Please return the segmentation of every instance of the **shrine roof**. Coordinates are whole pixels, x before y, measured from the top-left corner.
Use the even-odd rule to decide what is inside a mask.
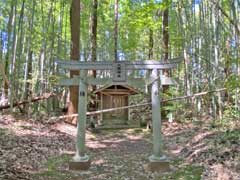
[[[132,95],[139,94],[140,92],[139,90],[128,85],[115,84],[112,84],[108,85],[101,87],[95,91],[93,92],[97,94],[100,93],[110,94],[119,95]]]

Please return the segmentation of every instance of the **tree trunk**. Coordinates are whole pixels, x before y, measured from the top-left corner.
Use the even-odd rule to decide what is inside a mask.
[[[5,66],[4,64],[5,73],[8,74],[9,70],[10,51],[11,43],[12,43],[11,39],[12,31],[13,24],[15,20],[14,6],[14,1],[12,0],[11,5],[11,10],[9,15],[8,26],[7,24],[8,33],[7,46],[7,50],[5,58]],[[2,99],[7,99],[8,95],[9,84],[6,80],[5,82],[4,80],[3,85],[4,88],[3,95]]]
[[[169,15],[169,11],[167,6],[163,11],[162,22],[163,20],[162,25],[162,40],[163,38],[162,42],[163,56],[163,60],[165,63],[168,59],[169,51],[168,53],[169,49],[168,47],[169,43],[169,32],[168,27],[169,23],[168,21]],[[169,87],[169,86],[164,85],[166,86],[161,87],[163,88],[163,93],[166,93],[168,91]],[[169,76],[169,71],[167,70],[163,70],[163,74],[166,76]],[[166,118],[167,114],[166,110],[163,110],[162,113],[163,118]],[[168,0],[164,0],[163,2],[167,4],[168,7],[168,5]],[[164,105],[166,105],[165,103]]]
[[[154,46],[153,31],[151,27],[149,30],[149,47],[148,58],[149,60],[153,59],[153,50]],[[150,93],[151,91],[151,86],[146,86],[145,89],[146,87],[145,91],[146,93]],[[149,78],[151,73],[150,69],[149,71],[148,69],[146,72],[146,78]]]
[[[97,60],[97,22],[98,0],[92,0],[92,10],[90,18],[90,41],[91,45],[90,46],[91,50],[90,57],[92,58],[90,58],[92,62],[96,62]],[[93,103],[91,104],[91,108],[93,111],[97,109],[96,97],[94,96],[91,98],[94,99]],[[96,78],[96,70],[92,70],[92,76]],[[92,91],[94,92],[96,89],[96,85],[92,85]]]
[[[16,48],[16,59],[17,57],[16,68],[14,78],[17,79],[19,79],[21,73],[20,72],[22,57],[22,56],[24,53],[25,42],[24,41],[24,27],[23,29],[24,24],[23,17],[24,19],[25,7],[25,0],[23,0],[22,3],[20,15],[18,23],[18,29],[17,33],[19,38]],[[15,92],[14,94],[18,97],[22,97],[18,95],[22,92],[18,92],[20,91],[20,85],[19,81],[16,81],[15,84]]]
[[[71,53],[70,55],[72,60],[74,60],[78,61],[79,59],[80,49],[79,51],[80,41],[80,0],[72,0],[71,8],[70,12],[70,16],[71,36]],[[74,114],[77,113],[78,109],[78,89],[80,89],[76,86],[71,86],[70,89],[70,95],[68,109],[68,115]],[[79,75],[79,71],[74,70],[70,71],[70,75],[71,79],[74,75]],[[78,122],[77,121],[77,118],[72,119],[72,118],[66,120],[69,121],[75,121],[74,123]]]
[[[151,59],[153,58],[153,49],[154,45],[153,32],[152,28],[150,28],[149,31],[149,51],[148,58]]]
[[[118,0],[115,0],[114,9],[114,13],[115,17],[114,22],[114,60],[117,61],[118,61],[118,52],[117,54],[118,46],[118,2],[119,4]]]
[[[97,14],[98,4],[98,0],[93,0],[92,8],[91,21],[91,31],[90,35],[91,41],[91,61],[96,62],[97,60]],[[93,70],[93,77],[96,77],[96,70]],[[93,90],[97,89],[96,88],[96,86],[93,86]]]
[[[18,36],[17,29],[16,20],[17,8],[15,4],[14,9],[14,14],[15,18],[13,22],[14,31],[13,32],[13,38],[12,51],[11,64],[10,62],[9,73],[10,80],[9,87],[9,97],[10,107],[10,111],[13,112],[14,94],[16,80],[15,78],[16,62],[16,52],[18,40]]]
[[[35,0],[33,0],[32,3],[32,11],[31,18],[29,24],[29,34],[27,38],[27,50],[26,57],[25,65],[26,63],[24,74],[24,86],[23,97],[22,99],[26,101],[31,97],[32,93],[31,88],[31,84],[33,83],[29,82],[32,80],[32,61],[33,57],[32,44],[32,39],[33,27],[35,12]],[[30,112],[28,107],[31,107],[28,105],[24,105],[24,110],[28,113]]]
[[[168,28],[169,22],[168,23],[169,11],[167,6],[165,10],[164,8],[163,15],[162,30],[162,36],[163,40],[162,44],[163,52],[163,60],[166,61],[168,60],[168,56],[169,52],[167,51],[169,51],[168,47],[169,43],[169,32]],[[166,70],[165,69],[164,74],[166,73],[166,75],[168,75],[168,71]],[[167,4],[168,1],[169,0],[165,0]]]
[[[0,58],[2,61],[3,57],[3,40],[2,42],[3,37],[3,33],[4,32],[0,31]],[[2,24],[0,21],[0,26],[2,26]]]

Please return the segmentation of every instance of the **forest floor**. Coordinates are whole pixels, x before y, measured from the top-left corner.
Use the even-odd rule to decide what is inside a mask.
[[[60,121],[56,122],[50,122],[44,119],[38,121],[17,116],[9,115],[0,115],[0,180],[18,180],[22,179],[39,180],[108,180],[143,180],[154,179],[158,180],[165,179],[178,179],[195,180],[202,179],[223,180],[240,180],[240,128],[236,126],[231,129],[225,130],[221,128],[212,128],[206,119],[203,124],[198,122],[179,123],[175,122],[171,124],[167,123],[163,124],[165,151],[171,160],[171,172],[165,173],[153,173],[146,171],[144,167],[148,162],[148,158],[151,153],[152,146],[151,139],[151,132],[144,129],[103,130],[98,133],[87,132],[87,146],[88,152],[91,158],[91,168],[87,171],[77,172],[68,170],[68,161],[73,157],[75,146],[74,144],[75,140],[76,127],[64,123]]]

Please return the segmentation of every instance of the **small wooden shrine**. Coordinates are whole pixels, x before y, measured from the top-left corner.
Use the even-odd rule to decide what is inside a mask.
[[[138,94],[139,92],[138,90],[128,85],[122,85],[113,84],[105,86],[104,86],[96,90],[95,93],[97,95],[98,103],[98,109],[100,110],[105,109],[109,109],[121,107],[130,105],[129,104],[129,96],[132,95]],[[104,124],[127,124],[130,120],[129,109],[120,109],[113,111],[109,112],[101,113],[100,118],[100,122]]]

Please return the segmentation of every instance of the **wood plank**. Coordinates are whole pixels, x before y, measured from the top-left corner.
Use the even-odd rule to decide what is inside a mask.
[[[104,93],[102,94],[109,95],[129,95],[132,93],[128,92],[124,92],[118,91],[113,92],[115,91],[105,92],[107,91],[101,93]]]
[[[126,92],[129,92],[129,89],[105,89],[101,92],[124,92],[122,93]]]

